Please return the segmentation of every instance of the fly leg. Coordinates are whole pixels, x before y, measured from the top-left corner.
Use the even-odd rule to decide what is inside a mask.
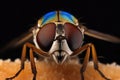
[[[26,57],[26,45],[24,45],[22,50],[21,61],[21,66],[19,70],[14,76],[7,78],[5,79],[7,80],[11,80],[18,76],[20,72],[24,69],[24,65]]]
[[[84,60],[83,65],[80,70],[81,76],[81,80],[84,80],[84,75],[83,74],[86,69],[88,61],[89,61],[90,51],[90,47],[88,47],[87,50]]]
[[[84,75],[83,74],[86,69],[89,59],[90,55],[90,48],[92,51],[92,56],[94,65],[94,69],[98,71],[101,76],[106,80],[111,80],[109,79],[99,70],[97,56],[96,51],[94,45],[91,43],[87,43],[89,44],[86,44],[83,46],[79,48],[75,51],[74,52],[71,56],[75,56],[78,55],[84,51],[87,50],[83,63],[83,65],[80,71],[81,75],[81,79],[84,80]]]
[[[33,45],[29,43],[25,43],[22,50],[21,62],[21,66],[19,70],[14,76],[13,76],[5,79],[7,80],[11,80],[18,76],[23,69],[24,69],[24,65],[26,58],[26,49],[27,47],[31,49],[29,50],[30,58],[32,72],[34,76],[33,75],[33,80],[36,80],[36,75],[37,73],[34,59],[33,52],[33,51],[41,55],[41,56],[48,57],[50,56],[48,54],[44,52],[39,49],[38,49]]]
[[[110,80],[112,79],[108,79],[99,69],[97,57],[96,50],[93,44],[91,44],[92,51],[92,55],[94,64],[94,69],[98,71],[101,76],[106,80]]]
[[[33,52],[33,51],[30,47],[30,57],[31,67],[33,75],[33,80],[36,80],[36,76],[37,72],[34,59]]]

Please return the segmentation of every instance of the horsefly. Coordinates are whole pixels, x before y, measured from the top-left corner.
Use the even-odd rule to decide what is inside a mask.
[[[75,17],[67,12],[63,11],[53,11],[46,14],[41,18],[38,21],[37,25],[32,29],[32,34],[31,32],[23,35],[22,38],[18,38],[13,41],[9,43],[9,45],[4,48],[4,50],[10,47],[16,47],[24,43],[25,43],[23,46],[21,60],[21,67],[19,71],[16,74],[9,78],[6,78],[6,80],[10,80],[13,79],[18,76],[20,72],[24,69],[24,65],[26,53],[26,49],[27,47],[30,48],[30,53],[29,51],[30,56],[30,60],[32,69],[33,76],[33,80],[36,80],[36,75],[37,73],[34,59],[33,52],[34,52],[40,56],[44,56],[43,57],[48,59],[48,62],[50,58],[58,64],[62,64],[69,59],[71,59],[68,57],[76,57],[84,51],[86,51],[86,54],[83,63],[82,67],[80,70],[81,75],[80,75],[82,80],[84,80],[84,76],[83,74],[86,69],[88,61],[89,61],[90,53],[91,52],[93,60],[94,66],[94,68],[104,79],[109,80],[99,69],[97,57],[96,51],[95,47],[93,43],[88,43],[84,45],[83,44],[84,35],[87,35],[96,38],[106,41],[114,43],[120,43],[120,38],[115,37],[107,34],[103,33],[90,29],[87,28],[87,27],[80,23],[78,21]],[[31,39],[33,35],[33,41],[35,45],[35,47],[33,44],[26,42],[27,40]],[[16,44],[14,45],[12,44],[16,42]]]

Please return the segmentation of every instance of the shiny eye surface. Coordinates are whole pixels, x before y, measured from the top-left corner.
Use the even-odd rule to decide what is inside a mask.
[[[51,47],[54,40],[56,29],[56,25],[53,23],[49,23],[45,25],[44,25],[39,31],[37,35],[37,38],[36,39],[39,46],[42,50],[47,52],[47,50],[48,52]]]
[[[83,42],[83,38],[82,33],[76,26],[70,23],[66,23],[64,24],[65,34],[66,38],[69,46],[72,51],[73,51],[81,46]]]

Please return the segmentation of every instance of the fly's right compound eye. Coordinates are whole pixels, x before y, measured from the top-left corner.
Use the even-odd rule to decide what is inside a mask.
[[[65,36],[66,38],[70,49],[73,51],[79,48],[79,46],[80,48],[83,42],[83,37],[82,32],[77,28],[78,27],[70,23],[65,23],[64,26],[65,32]]]
[[[51,47],[55,37],[56,27],[57,26],[53,23],[48,23],[44,25],[43,26],[38,32],[37,37],[36,35],[37,39],[36,39],[39,46],[42,50],[47,52],[47,50],[48,52]]]

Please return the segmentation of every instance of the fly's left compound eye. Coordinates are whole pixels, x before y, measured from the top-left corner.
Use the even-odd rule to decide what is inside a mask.
[[[65,34],[66,38],[69,46],[72,51],[73,51],[81,46],[83,42],[83,37],[82,32],[77,28],[78,27],[70,23],[66,23],[64,24]]]
[[[37,42],[39,46],[42,50],[47,52],[47,50],[48,52],[51,47],[55,36],[55,34],[56,30],[55,32],[56,28],[56,25],[53,23],[49,23],[45,25],[39,30],[39,31],[37,35]]]

